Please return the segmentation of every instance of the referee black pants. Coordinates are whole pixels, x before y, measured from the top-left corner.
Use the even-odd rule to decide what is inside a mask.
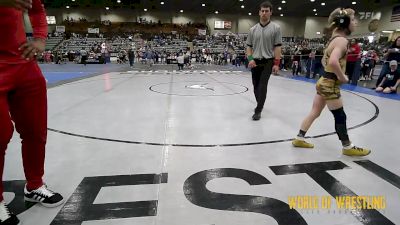
[[[268,82],[272,72],[273,63],[273,59],[265,59],[259,60],[255,59],[257,66],[251,69],[252,75],[252,79],[254,91],[254,94],[257,102],[257,106],[255,109],[255,113],[260,113],[263,109],[267,94],[267,90]]]

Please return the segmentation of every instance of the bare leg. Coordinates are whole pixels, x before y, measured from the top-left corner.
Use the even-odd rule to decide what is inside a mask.
[[[343,102],[341,98],[337,99],[331,100],[326,101],[326,104],[329,110],[335,110],[343,107]]]
[[[312,109],[305,119],[303,120],[299,133],[296,138],[292,141],[293,146],[297,147],[306,148],[312,148],[315,146],[314,145],[305,141],[304,138],[306,133],[311,126],[315,119],[319,117],[326,104],[326,103],[325,99],[321,96],[317,94],[316,94],[314,98]]]
[[[314,98],[313,104],[312,108],[310,112],[307,116],[303,121],[301,125],[301,130],[304,131],[308,131],[312,124],[320,115],[326,104],[326,102],[323,98],[323,97],[317,94],[316,94]]]

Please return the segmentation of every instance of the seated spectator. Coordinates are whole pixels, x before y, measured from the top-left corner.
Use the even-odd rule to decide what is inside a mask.
[[[395,39],[395,40],[387,51],[387,52],[384,56],[386,59],[387,60],[382,67],[382,69],[379,77],[376,84],[377,86],[382,83],[381,82],[382,80],[388,72],[390,70],[388,62],[395,60],[398,62],[400,61],[400,36]],[[400,70],[400,68],[397,69]]]
[[[394,60],[393,60],[389,62],[390,68],[390,72],[386,74],[379,86],[376,89],[377,92],[390,93],[396,93],[398,87],[400,83],[400,74],[397,69],[398,65],[398,62]]]

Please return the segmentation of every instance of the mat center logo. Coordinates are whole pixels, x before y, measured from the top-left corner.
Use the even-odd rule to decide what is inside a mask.
[[[296,175],[307,176],[313,180],[315,184],[326,191],[326,195],[322,196],[308,196],[289,195],[287,199],[279,199],[272,197],[266,189],[265,195],[236,194],[221,192],[215,192],[206,185],[211,181],[223,178],[235,178],[247,183],[248,188],[256,186],[265,187],[273,184],[266,176],[251,170],[235,168],[212,168],[190,173],[180,185],[172,184],[186,199],[188,204],[192,204],[202,208],[220,211],[250,212],[269,216],[279,225],[309,225],[303,213],[299,210],[319,209],[332,210],[345,210],[363,225],[396,225],[390,219],[383,215],[384,211],[378,211],[386,208],[386,196],[367,196],[359,195],[328,172],[353,168],[340,161],[328,161],[299,164],[294,164],[271,166],[266,165],[266,169],[272,171],[273,180],[277,181],[281,177]],[[149,174],[136,174],[84,177],[81,182],[49,225],[80,225],[87,221],[96,221],[140,217],[148,217],[157,216],[159,199],[152,199],[137,201],[109,202],[95,203],[103,188],[111,188],[136,185],[169,185],[169,173],[151,173]],[[375,175],[375,177],[383,180],[400,189],[400,177],[375,163],[368,160],[357,160],[352,162]],[[28,210],[24,203],[24,180],[4,181],[4,191],[14,193],[15,197],[8,205],[18,214]],[[300,189],[307,189],[301,185]]]
[[[186,85],[185,88],[192,89],[207,90],[214,91],[214,89],[215,88],[211,87],[206,86],[209,84],[207,83],[203,84],[200,84]]]

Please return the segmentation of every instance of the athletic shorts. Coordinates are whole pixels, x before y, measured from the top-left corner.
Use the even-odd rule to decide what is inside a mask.
[[[333,100],[338,99],[341,97],[340,90],[340,82],[337,80],[321,77],[318,81],[316,85],[317,94],[321,96],[326,100]]]

